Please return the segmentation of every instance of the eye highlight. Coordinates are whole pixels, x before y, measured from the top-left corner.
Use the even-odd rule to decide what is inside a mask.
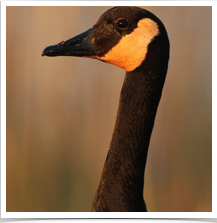
[[[121,19],[117,21],[116,25],[117,27],[122,29],[127,28],[129,24],[127,20],[123,19]]]

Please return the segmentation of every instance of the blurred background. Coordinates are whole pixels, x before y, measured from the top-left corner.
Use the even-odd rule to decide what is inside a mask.
[[[6,11],[6,94],[7,99],[6,108],[6,132],[7,136],[6,161],[6,210],[16,212],[90,212],[93,199],[98,185],[114,127],[120,92],[126,71],[114,66],[96,60],[71,57],[42,57],[41,53],[45,47],[70,38],[88,29],[98,20],[99,16],[111,7],[19,7],[7,6]],[[144,7],[152,12],[160,18],[166,27],[170,40],[171,48],[169,68],[152,135],[146,167],[144,196],[149,212],[212,212],[212,77],[212,7]]]

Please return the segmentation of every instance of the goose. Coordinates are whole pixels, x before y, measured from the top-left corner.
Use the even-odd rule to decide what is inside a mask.
[[[115,65],[124,69],[126,73],[120,95],[118,112],[109,150],[104,165],[99,185],[94,198],[91,211],[96,212],[147,212],[146,204],[143,197],[144,181],[144,175],[150,139],[167,72],[169,59],[169,50],[170,46],[167,32],[162,22],[152,13],[140,7],[129,7],[121,6],[112,8],[102,14],[93,27],[82,33],[66,41],[46,47],[42,52],[42,56],[66,56],[87,57],[97,59]]]

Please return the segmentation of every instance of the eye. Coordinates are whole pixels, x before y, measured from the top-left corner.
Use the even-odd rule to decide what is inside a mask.
[[[127,28],[129,24],[127,20],[123,19],[119,19],[121,20],[117,21],[116,25],[117,27],[122,29]]]

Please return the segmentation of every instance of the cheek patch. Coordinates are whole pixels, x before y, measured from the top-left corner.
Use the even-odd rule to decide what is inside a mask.
[[[152,20],[148,18],[144,18],[138,22],[138,26],[133,32],[128,35],[126,35],[120,40],[118,44],[113,47],[108,53],[101,57],[97,56],[90,56],[93,58],[105,61],[106,62],[115,65],[124,69],[127,71],[131,71],[140,66],[143,61],[146,57],[148,46],[154,37],[158,35],[159,33],[159,29],[157,23]]]

